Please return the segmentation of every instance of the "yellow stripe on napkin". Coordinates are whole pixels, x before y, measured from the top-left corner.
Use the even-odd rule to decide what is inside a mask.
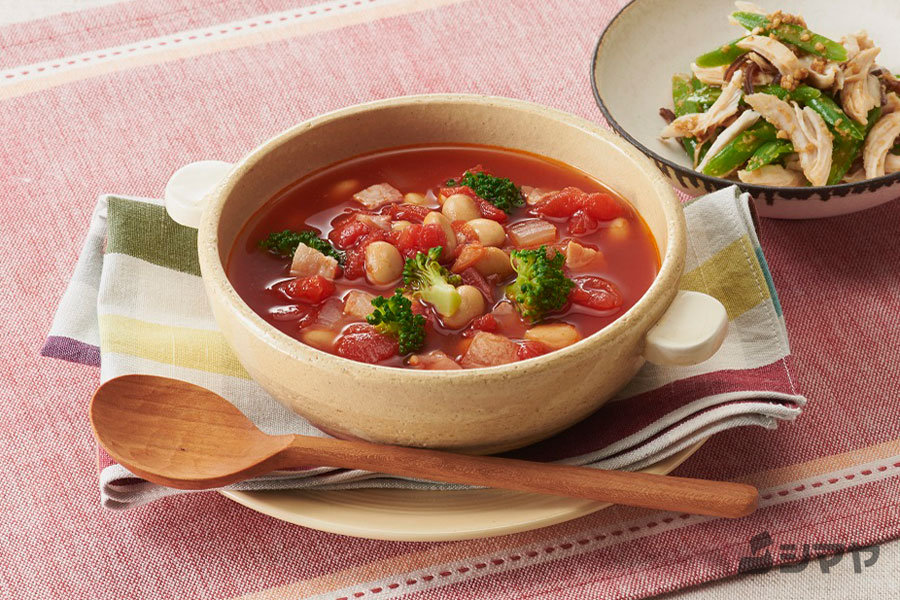
[[[102,352],[128,355],[158,362],[246,379],[250,378],[229,347],[221,333],[207,330],[156,324],[114,314],[99,315],[99,324]]]

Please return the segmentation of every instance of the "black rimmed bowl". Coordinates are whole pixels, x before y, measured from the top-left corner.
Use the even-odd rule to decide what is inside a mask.
[[[727,16],[736,9],[732,0],[632,0],[613,19],[599,39],[593,59],[592,82],[595,98],[602,112],[614,130],[652,159],[675,186],[692,195],[707,193],[735,184],[752,195],[761,216],[790,219],[823,218],[864,210],[900,197],[900,172],[857,183],[826,186],[794,188],[751,185],[695,172],[679,143],[662,141],[658,135],[665,124],[658,113],[660,107],[672,107],[671,78],[674,73],[690,73],[690,63],[698,56],[741,35],[741,30],[728,23]],[[812,30],[838,40],[844,35],[864,29],[882,50],[877,62],[896,72],[900,72],[900,36],[896,33],[900,18],[900,0],[868,0],[850,5],[841,0],[785,0],[780,2],[758,1],[768,11],[780,10],[804,16]]]

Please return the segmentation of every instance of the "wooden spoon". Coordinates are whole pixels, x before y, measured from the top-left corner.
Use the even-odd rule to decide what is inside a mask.
[[[228,485],[275,470],[307,466],[325,466],[372,471],[415,478],[595,500],[640,507],[733,518],[748,515],[756,509],[758,492],[750,485],[534,462],[495,457],[460,455],[446,452],[297,435],[267,436],[227,400],[208,390],[182,381],[150,375],[128,375],[105,382],[94,395],[90,407],[90,418],[95,437],[114,459],[140,477],[165,486],[183,489],[207,489]]]

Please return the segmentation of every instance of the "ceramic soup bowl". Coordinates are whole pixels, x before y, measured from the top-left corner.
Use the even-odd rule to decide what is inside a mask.
[[[758,214],[765,217],[800,219],[827,217],[850,213],[876,206],[900,196],[900,172],[867,181],[829,186],[787,187],[751,185],[695,172],[680,143],[660,140],[659,134],[666,123],[657,114],[661,107],[672,108],[671,79],[674,73],[690,73],[690,66],[696,57],[740,36],[743,30],[728,23],[728,16],[736,10],[733,0],[633,0],[622,9],[604,31],[597,44],[592,67],[592,76],[595,98],[610,125],[651,159],[673,184],[689,194],[702,194],[736,184],[754,198]],[[864,29],[882,50],[876,61],[896,73],[900,71],[900,37],[896,34],[900,19],[900,3],[896,0],[869,0],[848,5],[844,0],[757,0],[757,4],[767,11],[780,10],[804,16],[813,31],[837,40],[844,36]]]
[[[726,320],[722,305],[707,295],[677,291],[685,256],[685,225],[683,213],[670,185],[649,160],[618,137],[587,121],[530,103],[499,98],[451,95],[434,95],[391,99],[348,108],[306,121],[269,140],[234,165],[210,162],[190,164],[174,175],[166,196],[176,220],[187,211],[184,200],[224,176],[209,192],[199,225],[198,248],[203,279],[217,323],[247,372],[276,399],[332,435],[392,444],[437,448],[476,453],[497,452],[533,443],[567,428],[594,411],[628,382],[647,358],[663,364],[692,364],[712,356],[724,337]],[[224,265],[238,232],[252,215],[278,192],[307,173],[357,155],[395,146],[447,142],[483,144],[526,150],[566,163],[591,175],[630,201],[649,225],[662,258],[659,274],[643,297],[612,324],[572,346],[539,357],[502,366],[456,371],[426,371],[385,367],[352,361],[309,347],[275,329],[248,307],[229,282]]]

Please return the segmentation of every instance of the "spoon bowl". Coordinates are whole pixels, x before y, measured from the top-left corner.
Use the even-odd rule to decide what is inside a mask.
[[[293,435],[271,436],[263,433],[232,404],[203,388],[186,382],[147,375],[129,375],[111,380],[97,390],[90,405],[90,419],[95,437],[113,458],[143,478],[172,487],[185,487],[179,483],[189,481],[198,483],[193,488],[217,487],[273,469],[267,463],[292,443]],[[196,402],[207,398],[211,402]]]
[[[581,498],[643,507],[733,518],[747,515],[756,509],[758,491],[750,485],[542,463],[486,456],[461,455],[438,451],[297,435],[270,436],[261,431],[227,400],[210,391],[186,382],[151,375],[128,375],[105,382],[93,396],[89,415],[96,439],[114,459],[140,477],[159,484],[180,489],[208,489],[228,485],[275,470],[314,465],[388,473],[404,477]]]

